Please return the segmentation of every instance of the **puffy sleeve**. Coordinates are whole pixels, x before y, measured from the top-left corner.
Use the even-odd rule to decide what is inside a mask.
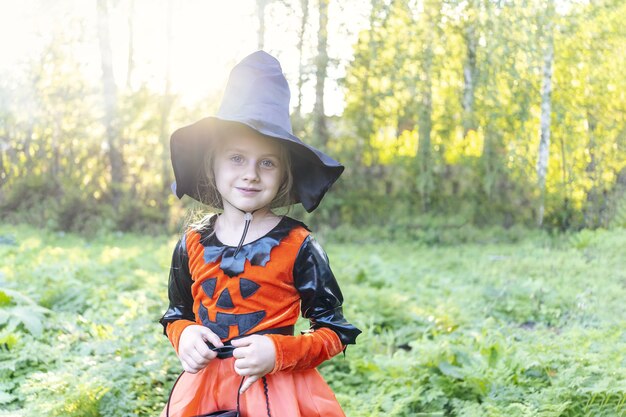
[[[303,243],[295,260],[293,272],[294,284],[300,295],[302,315],[310,321],[311,327],[309,331],[298,336],[268,335],[274,343],[276,350],[276,363],[272,373],[283,370],[292,371],[313,368],[344,350],[347,344],[354,344],[361,331],[351,324],[344,318],[342,309],[343,297],[338,284],[330,267],[327,255],[316,240],[310,234]]]
[[[196,324],[193,309],[193,297],[191,293],[191,288],[193,281],[189,269],[189,260],[186,245],[185,233],[177,242],[173,252],[168,283],[168,289],[169,307],[159,321],[163,326],[163,331],[168,337],[177,353],[180,336],[185,328],[190,325]]]
[[[301,304],[302,316],[310,321],[312,330],[324,327],[333,330],[339,337],[344,345],[355,344],[356,337],[362,332],[344,318],[342,306],[343,296],[335,277],[330,267],[328,258],[325,252],[315,239],[310,234],[302,244],[294,265],[294,283],[301,297]]]

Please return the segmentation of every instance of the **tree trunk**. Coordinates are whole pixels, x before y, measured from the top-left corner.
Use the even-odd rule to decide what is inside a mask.
[[[314,130],[313,135],[315,144],[323,149],[326,145],[328,141],[328,135],[324,105],[324,86],[327,73],[328,59],[327,48],[328,32],[327,34],[328,18],[328,4],[329,0],[319,0],[319,23],[316,68],[316,98],[313,111],[314,125]]]
[[[431,134],[432,122],[431,118],[432,112],[432,84],[429,73],[430,69],[430,57],[424,56],[423,68],[425,72],[422,81],[422,93],[421,108],[419,113],[418,132],[419,136],[418,147],[419,175],[419,190],[422,203],[422,208],[425,212],[429,209],[432,190],[433,186],[431,152]]]
[[[171,61],[172,39],[172,0],[168,0],[167,4],[166,21],[166,44],[165,57],[166,61],[165,84],[163,96],[161,104],[160,121],[160,140],[163,148],[162,157],[162,194],[158,201],[167,223],[167,215],[168,207],[167,200],[171,190],[170,186],[171,182],[169,150],[169,119],[172,105],[171,84]]]
[[[116,212],[118,211],[121,199],[121,192],[124,175],[124,164],[121,152],[121,145],[119,138],[119,125],[117,105],[117,94],[112,65],[112,55],[109,32],[107,0],[97,0],[98,20],[98,33],[102,71],[102,77],[105,111],[104,120],[111,172],[111,189],[112,205]]]
[[[587,108],[587,121],[589,140],[587,148],[589,153],[589,162],[585,168],[585,172],[591,181],[591,188],[588,190],[586,198],[586,206],[583,211],[586,226],[591,228],[599,226],[600,222],[600,205],[601,191],[602,187],[598,180],[599,178],[596,174],[597,163],[596,154],[596,141],[595,132],[597,125],[597,120],[591,109]],[[592,85],[589,80],[589,85]]]
[[[309,0],[300,0],[302,15],[298,36],[299,67],[297,87],[297,99],[294,111],[294,131],[299,132],[303,129],[302,112],[301,108],[302,104],[302,91],[305,78],[304,72],[305,72],[303,61],[304,38],[306,30],[306,25],[308,21],[308,14]]]
[[[60,188],[58,179],[60,175],[60,153],[59,151],[61,134],[60,133],[60,128],[61,112],[54,108],[50,112],[51,117],[49,142],[50,146],[50,157],[51,155],[50,163],[44,171],[48,181],[52,186],[52,197],[56,198],[60,197]]]
[[[33,126],[32,122],[29,122],[28,127],[25,133],[25,136],[23,148],[23,152],[25,160],[24,165],[27,172],[33,166],[31,151],[31,146],[33,134]]]
[[[260,50],[264,49],[265,24],[265,9],[270,0],[257,0],[257,15],[259,22],[258,35],[258,49]]]
[[[424,28],[424,38],[421,63],[421,81],[420,85],[421,95],[421,100],[418,121],[418,135],[419,133],[417,159],[419,176],[418,181],[418,188],[422,204],[422,211],[428,211],[430,207],[433,189],[434,189],[433,166],[431,147],[432,113],[432,71],[434,55],[433,46],[439,11],[438,9],[439,5],[437,1],[426,1],[424,7],[423,18],[419,24]]]
[[[567,180],[567,155],[564,138],[561,134],[560,140],[561,164],[561,175],[562,185],[565,195],[563,200],[561,209],[563,214],[562,218],[563,218],[561,226],[563,230],[567,230],[570,226],[571,214],[571,207],[570,187]]]
[[[540,228],[543,224],[545,205],[545,188],[548,164],[549,160],[550,134],[551,110],[551,87],[552,71],[554,56],[551,16],[548,16],[550,20],[547,25],[547,32],[546,47],[544,55],[543,74],[543,78],[541,98],[540,140],[537,164],[537,173],[540,198],[537,216],[537,223]]]
[[[9,156],[8,155],[8,149],[10,145],[6,142],[4,138],[0,138],[0,206],[3,202],[3,188],[4,184],[8,181],[9,176],[7,168],[5,166],[5,155]]]
[[[354,156],[354,164],[356,169],[357,175],[364,179],[367,184],[370,179],[364,165],[364,155],[372,153],[371,142],[370,138],[372,133],[373,128],[371,102],[372,101],[369,81],[368,77],[371,75],[372,63],[377,54],[375,48],[377,48],[374,38],[375,34],[374,31],[370,30],[367,49],[368,55],[364,64],[367,68],[365,72],[366,75],[362,79],[360,88],[363,99],[360,108],[363,117],[358,118],[356,126],[357,140]],[[369,20],[369,27],[373,28],[376,21],[377,11],[377,0],[371,0]]]
[[[464,80],[463,97],[462,101],[463,111],[463,121],[464,137],[466,137],[469,131],[477,129],[474,111],[474,95],[477,69],[476,64],[476,59],[477,37],[475,31],[475,23],[469,22],[465,32],[466,50],[466,55],[463,70]]]
[[[128,44],[127,70],[126,81],[126,88],[130,90],[131,86],[132,78],[132,73],[134,69],[134,63],[133,59],[134,51],[134,24],[133,26],[135,0],[130,0],[129,8],[128,23],[128,29],[129,33]]]

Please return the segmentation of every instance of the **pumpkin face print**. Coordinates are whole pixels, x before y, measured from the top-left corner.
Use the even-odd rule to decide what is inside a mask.
[[[235,309],[234,300],[244,305],[246,299],[252,296],[261,286],[248,278],[229,278],[222,276],[221,280],[225,284],[219,295],[215,295],[218,278],[210,278],[201,283],[202,290],[207,297],[212,300],[218,299],[214,302],[215,310],[215,318],[210,320],[208,310],[202,302],[198,305],[198,315],[203,325],[209,328],[222,339],[229,337],[230,327],[237,326],[237,334],[232,337],[243,335],[260,323],[267,313],[263,310],[247,313],[236,314],[228,311]]]
[[[308,235],[308,230],[285,216],[277,227],[261,238],[249,244],[243,245],[238,255],[234,256],[236,248],[223,245],[208,228],[206,234],[193,231],[187,235],[187,244],[189,259],[189,269],[193,282],[191,290],[194,301],[193,310],[196,322],[207,327],[223,340],[227,340],[269,328],[275,328],[293,325],[297,320],[300,310],[300,296],[293,283],[292,267],[297,254],[304,240]]]

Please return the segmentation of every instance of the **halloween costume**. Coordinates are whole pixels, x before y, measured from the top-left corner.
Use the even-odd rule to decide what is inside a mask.
[[[235,248],[221,243],[211,229],[218,216],[214,216],[204,230],[188,230],[177,244],[173,255],[169,286],[170,307],[161,319],[165,332],[176,350],[183,329],[192,324],[202,324],[208,327],[224,341],[240,336],[268,329],[294,326],[300,313],[311,321],[311,331],[298,336],[270,335],[276,349],[276,365],[267,378],[272,416],[344,416],[332,392],[315,367],[343,350],[346,344],[354,343],[360,331],[346,321],[342,313],[342,294],[333,275],[324,252],[304,224],[288,217],[283,217],[275,228],[260,239],[242,246],[241,254],[234,258]],[[234,406],[241,377],[234,372],[234,358],[212,360],[206,368],[196,374],[184,374],[171,401],[170,416],[192,416]],[[265,409],[265,399],[262,384],[256,383],[240,398],[243,416],[254,416],[254,410]]]
[[[272,417],[344,416],[332,392],[315,367],[344,350],[347,344],[353,344],[361,331],[346,321],[342,312],[343,298],[323,250],[311,235],[305,224],[285,216],[273,229],[261,238],[244,245],[245,237],[255,211],[245,212],[229,201],[229,205],[244,213],[243,235],[237,247],[225,245],[214,234],[216,215],[202,229],[188,229],[178,241],[174,251],[168,289],[170,304],[160,322],[177,353],[181,335],[186,327],[196,324],[207,326],[226,343],[234,338],[261,332],[273,342],[276,353],[275,367],[266,377],[269,393],[266,397],[263,384],[255,383],[241,396],[241,410],[244,417],[263,415],[268,397]],[[232,70],[218,114],[175,131],[170,140],[172,162],[176,180],[172,185],[173,192],[180,198],[185,194],[203,203],[211,185],[203,182],[203,167],[210,141],[219,140],[219,123],[230,122],[240,123],[277,140],[289,151],[293,181],[291,204],[301,203],[309,213],[316,208],[325,194],[345,168],[324,153],[304,143],[293,134],[289,116],[289,89],[278,60],[263,51],[258,51],[245,58]],[[234,357],[211,360],[205,368],[195,374],[182,373],[170,402],[170,416],[189,417],[225,409],[234,409],[241,378],[234,370]],[[312,323],[309,331],[295,336],[291,333],[300,313]]]

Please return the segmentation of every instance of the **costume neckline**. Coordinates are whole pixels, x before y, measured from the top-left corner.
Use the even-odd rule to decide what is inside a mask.
[[[283,215],[278,223],[270,230],[267,233],[252,241],[242,245],[242,248],[253,244],[271,235],[284,223],[288,216]],[[227,248],[235,248],[238,246],[228,245],[222,242],[217,236],[215,229],[215,224],[219,215],[215,214],[210,220],[210,225],[213,232],[212,235],[214,239],[217,246],[221,246]]]
[[[205,230],[206,235],[201,236],[200,243],[204,248],[203,255],[203,259],[206,264],[218,262],[222,271],[231,278],[243,272],[247,261],[254,266],[264,266],[270,260],[270,253],[293,229],[299,225],[309,230],[305,224],[289,217],[285,215],[274,228],[264,235],[257,239],[242,246],[237,256],[235,257],[236,247],[223,244],[216,236],[214,226],[217,217],[213,216],[210,221]]]

